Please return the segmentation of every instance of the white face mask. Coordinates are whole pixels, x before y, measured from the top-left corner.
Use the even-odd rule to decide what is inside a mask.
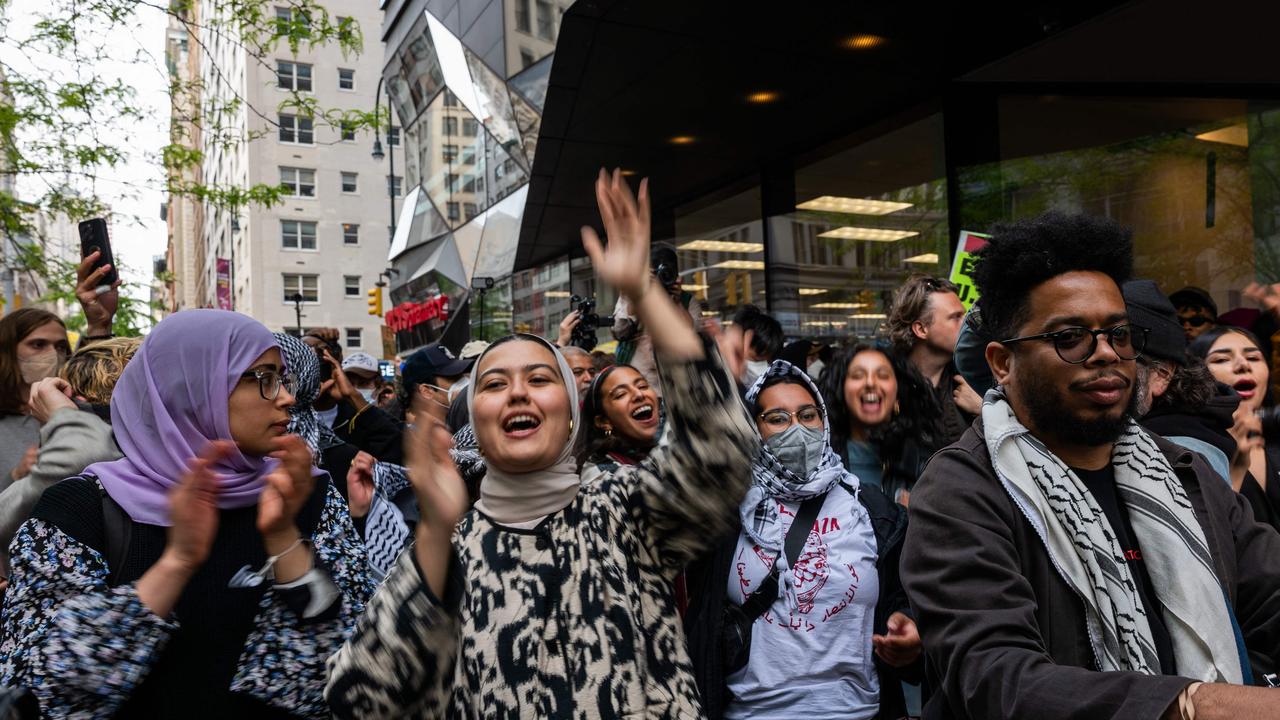
[[[65,362],[66,356],[53,348],[37,355],[19,360],[20,371],[25,384],[33,384],[43,379],[54,376]]]
[[[357,388],[358,392],[365,401],[367,403],[374,403],[375,401],[376,390],[373,388]]]
[[[451,406],[455,399],[470,385],[470,377],[466,377],[451,385],[448,391],[448,399]]]
[[[770,365],[769,361],[762,360],[758,361],[746,361],[746,378],[744,378],[745,383],[749,385],[766,372]]]

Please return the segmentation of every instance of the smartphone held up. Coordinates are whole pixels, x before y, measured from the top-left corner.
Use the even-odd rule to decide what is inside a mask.
[[[82,258],[87,257],[96,251],[101,252],[93,264],[93,271],[110,264],[110,269],[102,279],[101,286],[111,287],[119,278],[110,242],[107,223],[104,218],[95,218],[78,223],[79,228]]]

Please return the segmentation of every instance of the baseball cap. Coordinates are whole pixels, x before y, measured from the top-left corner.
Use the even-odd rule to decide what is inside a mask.
[[[490,343],[482,340],[472,340],[465,344],[462,348],[459,354],[461,358],[468,360],[473,360],[477,358],[489,347]]]
[[[1192,286],[1187,286],[1171,294],[1169,299],[1175,308],[1190,307],[1201,307],[1209,310],[1209,314],[1216,318],[1218,314],[1218,309],[1210,294],[1204,289]]]
[[[363,352],[357,352],[347,356],[342,362],[341,365],[343,372],[357,371],[364,372],[374,375],[380,375],[379,363],[374,357],[367,353]]]
[[[402,378],[406,385],[420,384],[426,382],[433,382],[437,376],[450,377],[463,375],[469,371],[474,360],[457,357],[450,349],[437,343],[423,348],[409,356],[402,369]]]

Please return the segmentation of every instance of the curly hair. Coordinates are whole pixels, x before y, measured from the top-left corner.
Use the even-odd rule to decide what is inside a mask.
[[[927,324],[931,322],[932,310],[930,306],[930,300],[933,293],[946,292],[958,294],[959,288],[948,280],[918,273],[911,275],[903,285],[894,293],[890,309],[885,324],[885,333],[896,352],[909,352],[918,340],[912,327],[917,321]]]
[[[1012,337],[1029,316],[1028,297],[1037,286],[1057,276],[1074,271],[1096,271],[1107,275],[1119,286],[1131,278],[1133,267],[1133,245],[1131,231],[1108,219],[1054,211],[1032,218],[996,226],[986,246],[979,250],[971,276],[983,299],[983,320],[994,338]]]
[[[1212,373],[1202,359],[1187,352],[1185,362],[1180,365],[1174,364],[1172,374],[1166,391],[1154,399],[1152,408],[1202,408],[1216,393],[1215,379]]]
[[[142,343],[142,338],[113,338],[83,346],[73,353],[58,374],[70,384],[74,392],[94,404],[106,405],[110,403],[112,392],[126,366]]]
[[[919,439],[923,445],[935,449],[941,447],[941,408],[929,383],[904,356],[879,345],[860,343],[840,349],[823,370],[817,382],[828,411],[832,448],[839,455],[844,456],[844,445],[850,436],[854,421],[844,395],[844,385],[849,366],[857,355],[864,352],[879,352],[888,359],[898,385],[897,394],[898,412],[884,425],[871,429],[870,439],[880,446],[882,459],[891,465],[895,463],[907,438]]]

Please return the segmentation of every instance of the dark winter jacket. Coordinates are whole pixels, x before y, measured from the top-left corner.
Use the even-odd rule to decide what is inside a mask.
[[[916,615],[928,661],[928,678],[937,689],[924,711],[925,718],[1033,718],[1051,720],[1059,718],[1159,719],[1191,679],[1126,672],[1097,672],[1087,633],[1083,603],[1055,570],[1038,535],[995,476],[979,419],[960,441],[933,457],[911,497],[911,522],[903,552],[902,577]],[[1185,488],[1210,548],[1216,573],[1228,595],[1243,634],[1255,678],[1276,671],[1280,627],[1280,533],[1255,521],[1250,505],[1217,477],[1200,456],[1158,437],[1154,439]]]
[[[691,660],[707,719],[714,720],[722,718],[730,700],[721,654],[722,611],[727,600],[727,586],[741,530],[739,523],[735,530],[717,543],[708,554],[689,566],[686,572],[690,605],[684,621]],[[885,634],[889,616],[896,611],[911,615],[899,575],[899,565],[907,524],[907,511],[873,486],[863,485],[857,494],[872,521],[877,547],[877,570],[880,588],[874,620],[874,633]],[[877,655],[875,662],[881,681],[881,707],[878,718],[895,719],[907,714],[899,680],[916,681],[920,677],[919,665],[901,669],[884,664]],[[830,492],[845,492],[840,486]]]

